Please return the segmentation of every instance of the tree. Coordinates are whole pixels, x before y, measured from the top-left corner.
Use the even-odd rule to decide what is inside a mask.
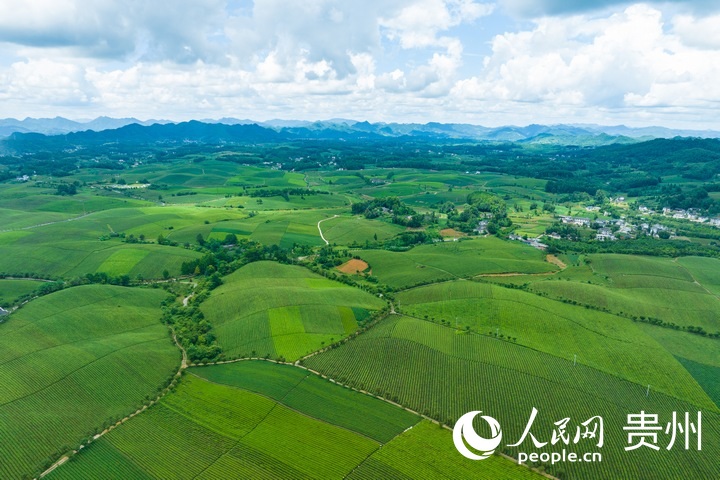
[[[206,242],[201,233],[198,233],[196,237],[196,239],[197,243],[201,246],[204,246]]]

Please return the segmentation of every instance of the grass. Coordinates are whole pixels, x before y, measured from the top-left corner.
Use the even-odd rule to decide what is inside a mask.
[[[403,311],[421,318],[427,317],[445,321],[450,325],[469,326],[481,333],[501,334],[505,337],[515,337],[520,344],[572,361],[575,354],[581,363],[641,384],[652,384],[656,389],[700,405],[708,405],[707,396],[680,364],[658,342],[629,320],[593,310],[566,304],[519,290],[468,281],[456,281],[415,288],[398,294],[397,299]]]
[[[396,288],[405,288],[415,285],[483,274],[505,273],[510,272],[535,273],[554,271],[559,267],[544,261],[544,255],[538,250],[520,243],[503,241],[494,237],[488,237],[458,242],[446,242],[429,245],[422,245],[405,252],[394,252],[382,250],[367,250],[357,253],[373,268],[373,274],[382,282]]]
[[[357,329],[356,315],[352,308],[375,310],[383,308],[384,302],[363,291],[325,279],[301,267],[282,265],[270,262],[257,262],[245,266],[224,279],[224,284],[215,290],[201,308],[206,317],[215,327],[218,339],[227,355],[233,355],[283,357],[289,360],[294,360],[344,337]]]
[[[662,456],[648,449],[625,453],[627,437],[622,428],[626,423],[628,413],[642,410],[658,414],[664,423],[669,421],[673,411],[697,413],[699,406],[653,391],[645,397],[645,386],[634,384],[595,369],[514,344],[478,335],[459,335],[452,329],[420,320],[393,316],[366,333],[337,348],[307,359],[308,366],[336,378],[344,378],[351,384],[397,399],[402,404],[451,424],[467,411],[480,409],[498,420],[502,426],[504,439],[514,442],[519,439],[533,406],[540,411],[532,430],[537,439],[548,441],[556,421],[566,417],[575,425],[595,415],[602,415],[605,427],[605,443],[602,464],[566,463],[561,467],[570,478],[713,478],[720,475],[720,465],[705,451],[676,449],[662,452]],[[720,418],[717,408],[703,406],[703,445],[713,445],[720,440]],[[594,444],[580,443],[575,451],[591,451]],[[556,466],[547,470],[557,474],[560,467]],[[562,443],[553,447],[547,446],[542,451],[560,447]]]
[[[64,451],[112,421],[136,410],[147,397],[155,395],[176,370],[179,363],[179,354],[169,338],[167,329],[159,323],[159,304],[165,295],[160,291],[93,285],[71,288],[34,300],[13,314],[0,327],[0,378],[3,388],[0,392],[0,436],[4,460],[0,464],[0,478],[14,478],[29,475],[44,467],[47,459]]]

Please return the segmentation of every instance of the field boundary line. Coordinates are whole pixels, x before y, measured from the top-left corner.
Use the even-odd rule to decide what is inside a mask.
[[[2,407],[35,395],[67,379],[71,376],[95,363],[115,354],[129,348],[153,342],[157,342],[163,340],[163,338],[155,338],[155,339],[143,341],[115,349],[93,360],[92,361],[73,370],[62,377],[38,389],[21,396],[0,404],[0,407]]]
[[[291,406],[284,402],[284,399],[310,376],[309,370],[301,381],[284,394],[283,398],[279,400],[262,393],[242,387],[216,382],[191,372],[189,374],[199,379],[213,384],[247,392],[256,395],[263,397],[292,411],[307,418],[344,430],[365,438],[380,445],[384,445],[384,443],[364,434],[351,429],[314,416]],[[297,365],[290,364],[292,367]],[[242,438],[248,434],[244,434]]]
[[[189,365],[192,367],[205,367],[209,366],[257,360],[269,362],[277,364],[291,366],[303,369],[337,385],[362,394],[372,397],[390,404],[408,412],[415,414],[422,419],[427,420],[452,432],[453,428],[435,419],[425,415],[410,408],[379,395],[374,394],[368,391],[355,388],[340,382],[320,372],[300,364],[285,362],[267,358],[251,357],[238,359],[194,365]],[[558,478],[550,475],[544,472],[539,471],[529,465],[517,463],[519,461],[505,454],[498,452],[496,454],[509,460],[518,465],[524,466],[533,472],[553,480],[561,480]],[[403,433],[403,432],[392,438],[389,443]]]

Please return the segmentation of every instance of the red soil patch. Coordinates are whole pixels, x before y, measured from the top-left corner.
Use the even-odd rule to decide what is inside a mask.
[[[337,267],[340,272],[348,274],[355,274],[359,272],[364,272],[369,266],[366,262],[361,260],[356,259],[352,259],[347,262]]]
[[[461,232],[451,228],[447,228],[440,231],[441,236],[446,237],[453,237],[455,238],[467,236],[468,235],[463,232]]]

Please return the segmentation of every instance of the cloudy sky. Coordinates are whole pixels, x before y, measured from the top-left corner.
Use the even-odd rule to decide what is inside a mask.
[[[614,0],[478,0],[23,0],[0,0],[0,117],[55,116],[83,119],[104,115],[177,120],[230,117],[264,120],[273,118],[317,120],[341,117],[372,121],[465,122],[487,125],[543,123],[586,123],[644,125],[720,129],[720,2],[712,0],[630,3]]]

